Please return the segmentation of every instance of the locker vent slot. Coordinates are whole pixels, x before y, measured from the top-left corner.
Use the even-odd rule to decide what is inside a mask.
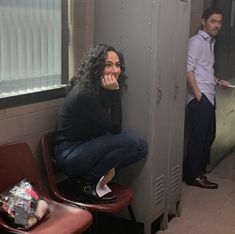
[[[181,180],[180,179],[180,167],[181,166],[177,165],[171,169],[170,182],[170,190],[171,192],[177,190],[179,186]]]
[[[159,176],[159,177],[155,179],[154,190],[154,205],[158,205],[162,200],[163,202],[164,196],[164,175],[163,175]]]

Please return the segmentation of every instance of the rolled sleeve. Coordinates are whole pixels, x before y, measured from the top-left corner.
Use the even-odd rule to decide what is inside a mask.
[[[201,51],[201,41],[196,38],[191,38],[189,41],[188,53],[187,64],[187,71],[194,71],[199,59]]]

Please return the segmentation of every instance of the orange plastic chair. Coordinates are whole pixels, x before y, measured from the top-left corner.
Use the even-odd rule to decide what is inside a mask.
[[[118,213],[126,208],[128,208],[129,213],[130,217],[133,222],[135,226],[135,233],[139,233],[138,226],[136,220],[135,215],[132,208],[131,203],[134,197],[133,195],[133,191],[129,188],[125,186],[121,185],[117,183],[110,183],[109,186],[113,192],[117,196],[117,200],[113,203],[103,204],[83,203],[75,201],[72,193],[66,193],[62,191],[59,187],[57,182],[55,176],[58,171],[58,168],[56,168],[56,164],[54,158],[53,159],[54,153],[54,141],[53,132],[49,132],[42,137],[41,142],[43,159],[48,181],[49,187],[49,191],[53,199],[60,202],[65,202],[80,206],[87,208],[90,212],[101,212],[110,214],[114,214]]]
[[[22,231],[12,227],[5,221],[0,214],[0,233],[9,233],[32,234],[50,234],[54,233],[59,234],[78,234],[82,233],[90,227],[92,223],[92,217],[91,213],[86,210],[73,206],[59,203],[49,198],[44,190],[41,182],[39,176],[36,161],[29,147],[26,143],[14,143],[10,144],[0,145],[0,176],[1,180],[0,187],[0,192],[6,191],[9,188],[20,182],[21,180],[26,178],[29,181],[36,187],[40,194],[44,196],[49,205],[50,209],[50,214],[42,219],[40,222],[31,229],[26,231]]]

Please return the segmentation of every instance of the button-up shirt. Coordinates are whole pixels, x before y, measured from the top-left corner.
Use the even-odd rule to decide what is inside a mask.
[[[211,103],[214,105],[216,82],[214,75],[214,49],[215,39],[205,32],[206,31],[199,30],[197,34],[191,37],[189,41],[188,56],[187,67],[187,71],[191,71],[194,73],[197,84],[202,93],[204,93]],[[187,99],[188,103],[195,97],[192,90],[188,89],[188,97]]]

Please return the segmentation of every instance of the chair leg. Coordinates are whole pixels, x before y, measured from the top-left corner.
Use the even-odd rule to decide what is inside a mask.
[[[88,234],[97,234],[96,229],[94,224],[92,224],[88,231]]]
[[[93,213],[93,222],[91,226],[90,226],[88,230],[85,231],[84,234],[98,234],[98,233],[96,229],[96,222],[97,224],[96,219],[96,215],[97,214]]]
[[[90,226],[90,230],[89,234],[98,234],[99,232],[97,228],[98,226],[98,222],[99,224],[98,219],[98,215],[95,211],[93,214],[93,223],[91,227]]]
[[[131,205],[128,205],[128,209],[130,217],[135,227],[135,232],[136,234],[140,234],[140,232],[137,221],[136,220],[136,219],[133,209]]]
[[[88,228],[90,229],[88,229],[83,233],[86,234],[98,234],[96,231],[94,223]]]

